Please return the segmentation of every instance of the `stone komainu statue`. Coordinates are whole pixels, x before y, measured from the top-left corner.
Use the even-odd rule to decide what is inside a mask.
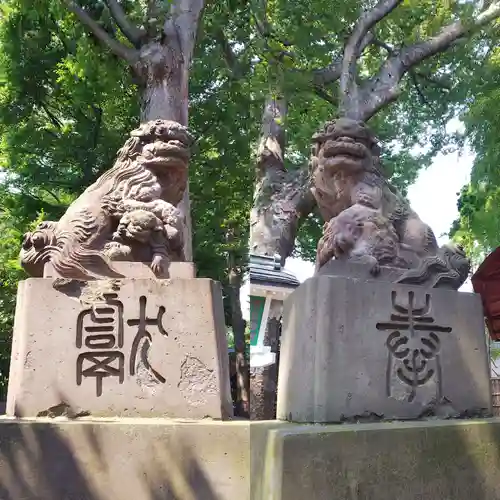
[[[192,137],[186,128],[174,121],[157,120],[143,124],[133,132],[119,152],[114,166],[89,187],[71,204],[59,222],[43,221],[33,232],[25,234],[20,257],[21,263],[28,273],[36,277],[43,277],[43,267],[49,260],[58,275],[63,278],[84,279],[99,277],[123,277],[113,269],[113,260],[149,262],[154,272],[158,274],[163,272],[172,260],[184,260],[183,249],[183,235],[184,217],[176,207],[181,200],[187,185],[187,171]]]
[[[411,208],[407,200],[385,179],[380,160],[380,149],[374,136],[365,123],[344,118],[326,124],[323,130],[315,135],[310,167],[312,189],[321,214],[325,220],[324,231],[317,248],[317,269],[332,259],[347,260],[366,263],[372,266],[372,274],[378,274],[381,265],[406,269],[396,282],[411,284],[424,284],[432,286],[446,286],[458,289],[467,278],[471,265],[461,248],[450,245],[438,246],[434,233]]]

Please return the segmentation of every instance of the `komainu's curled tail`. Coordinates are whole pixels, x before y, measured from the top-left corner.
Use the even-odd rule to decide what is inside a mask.
[[[50,261],[54,270],[58,275],[73,279],[84,280],[100,278],[104,276],[112,278],[123,278],[124,276],[113,269],[111,262],[106,255],[99,251],[88,248],[77,242],[50,252]]]
[[[449,244],[439,248],[437,254],[423,257],[418,266],[408,270],[396,281],[396,283],[413,285],[425,285],[432,288],[443,287],[443,286],[457,290],[464,283],[468,276],[470,269],[470,261],[466,256],[462,248]]]
[[[24,237],[21,254],[21,263],[28,273],[36,277],[42,277],[45,264],[50,262],[56,274],[69,279],[89,280],[104,276],[115,278],[124,277],[114,269],[107,255],[103,251],[91,247],[91,240],[98,232],[99,226],[94,215],[86,210],[79,212],[78,217],[71,221],[71,231],[63,231],[56,222],[43,222],[31,233],[27,233]]]

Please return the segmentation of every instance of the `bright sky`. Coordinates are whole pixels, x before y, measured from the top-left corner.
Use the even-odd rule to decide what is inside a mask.
[[[428,169],[421,171],[416,182],[408,189],[408,198],[412,207],[424,222],[430,225],[438,239],[439,244],[447,243],[448,239],[447,233],[453,222],[458,216],[457,201],[459,190],[469,181],[472,164],[474,159],[473,155],[469,150],[465,150],[461,156],[457,152],[446,155],[438,154]],[[298,280],[302,282],[314,274],[314,264],[301,259],[289,258],[286,263],[285,268],[296,276]],[[248,318],[248,300],[249,286],[245,283],[241,295],[244,317]],[[473,291],[469,281],[462,286],[461,291]]]

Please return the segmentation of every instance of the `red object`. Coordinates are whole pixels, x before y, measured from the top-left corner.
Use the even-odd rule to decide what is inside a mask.
[[[471,279],[474,291],[480,295],[482,299],[485,317],[490,336],[495,341],[500,341],[500,247],[499,247],[487,256]]]

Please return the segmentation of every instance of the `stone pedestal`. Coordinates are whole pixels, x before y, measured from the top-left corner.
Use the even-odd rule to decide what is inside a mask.
[[[479,296],[455,291],[398,285],[387,282],[324,275],[311,278],[302,284],[285,302],[278,393],[278,419],[300,422],[336,422],[391,419],[412,419],[429,416],[452,417],[487,416],[491,411],[491,391],[482,308]]]
[[[129,278],[172,279],[188,279],[195,278],[196,273],[194,263],[190,262],[171,262],[165,270],[163,275],[157,276],[154,274],[149,263],[125,261],[115,261],[113,264],[113,269],[124,276]],[[44,278],[55,278],[60,277],[52,265],[50,261],[45,264],[43,275]]]
[[[479,421],[441,421],[330,425],[311,425],[270,422],[252,423],[250,435],[251,444],[251,500],[453,500],[498,500],[500,496],[498,473],[500,469],[500,419],[483,419]]]
[[[30,419],[9,419],[0,417],[0,499],[5,500],[222,500],[250,500],[250,456],[249,426],[247,422],[183,421],[160,419],[79,419],[75,421],[42,418]]]
[[[170,280],[140,279],[100,280],[85,282],[35,278],[22,281],[19,285],[8,392],[7,414],[13,416],[92,416],[205,418],[223,419],[232,416],[227,345],[220,284],[208,279],[174,279]]]

